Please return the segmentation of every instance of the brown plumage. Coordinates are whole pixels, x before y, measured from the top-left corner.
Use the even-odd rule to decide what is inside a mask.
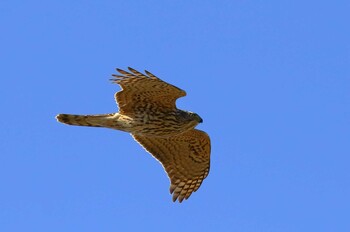
[[[174,86],[163,81],[146,70],[146,75],[145,75],[129,67],[130,73],[120,69],[116,70],[121,74],[113,75],[112,82],[120,85],[123,89],[115,94],[115,98],[119,108],[119,113],[92,115],[80,115],[60,114],[56,116],[57,120],[65,124],[83,126],[104,127],[124,131],[132,134],[133,138],[139,143],[162,164],[169,177],[171,182],[170,191],[173,196],[173,201],[182,201],[189,198],[191,194],[199,188],[202,182],[209,172],[210,160],[210,137],[204,132],[193,128],[203,121],[197,114],[190,112],[177,109],[175,103],[177,99],[186,95],[186,92]]]

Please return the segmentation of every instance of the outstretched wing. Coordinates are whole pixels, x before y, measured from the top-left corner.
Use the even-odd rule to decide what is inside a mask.
[[[192,193],[196,191],[200,186],[202,182],[208,175],[210,166],[210,149],[211,149],[209,136],[203,131],[193,129],[176,136],[167,138],[159,137],[147,137],[133,134],[134,139],[137,141],[162,164],[170,179],[171,184],[170,187],[170,193],[173,194],[173,201],[177,200],[182,203],[183,199],[188,199]]]
[[[116,70],[122,75],[115,74],[111,75],[115,78],[111,79],[114,83],[119,84],[123,89],[115,94],[115,98],[119,106],[120,113],[125,114],[132,114],[145,107],[152,108],[164,108],[172,110],[176,109],[176,104],[175,106],[176,99],[186,95],[186,92],[172,85],[165,82],[158,78],[154,75],[147,71],[145,71],[147,75],[145,75],[129,67],[129,72],[119,69]]]

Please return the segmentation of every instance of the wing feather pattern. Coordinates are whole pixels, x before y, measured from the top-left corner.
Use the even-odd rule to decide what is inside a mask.
[[[138,142],[153,156],[162,164],[169,177],[171,183],[170,188],[170,193],[173,194],[173,201],[177,200],[181,203],[184,199],[188,199],[192,193],[198,189],[203,181],[208,176],[210,165],[210,137],[204,132],[199,130],[193,129],[176,136],[166,138],[160,137],[147,137],[133,134],[134,139]]]
[[[111,75],[114,77],[111,82],[119,84],[123,89],[115,94],[115,98],[119,106],[120,113],[127,115],[133,114],[134,112],[138,110],[142,107],[146,106],[154,108],[166,108],[172,110],[176,109],[176,105],[175,103],[177,99],[186,95],[186,92],[168,83],[163,81],[151,73],[147,71],[145,75],[136,70],[129,67],[129,72],[125,71],[121,69],[115,69],[122,75],[115,74]]]

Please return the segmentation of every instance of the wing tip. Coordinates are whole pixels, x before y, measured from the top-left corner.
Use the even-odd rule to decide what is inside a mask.
[[[148,74],[146,75],[152,79],[159,79],[159,78],[155,76],[155,75],[150,72],[146,70],[145,69],[145,73]]]
[[[120,72],[118,73],[127,72],[123,70],[124,69],[116,68],[116,71]]]
[[[131,67],[127,67],[129,71],[134,72],[138,72],[136,70]]]

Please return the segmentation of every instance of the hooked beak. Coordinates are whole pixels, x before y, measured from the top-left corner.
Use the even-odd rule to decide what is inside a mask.
[[[203,123],[203,119],[202,118],[198,116],[199,118],[198,122],[199,120],[199,123]]]

